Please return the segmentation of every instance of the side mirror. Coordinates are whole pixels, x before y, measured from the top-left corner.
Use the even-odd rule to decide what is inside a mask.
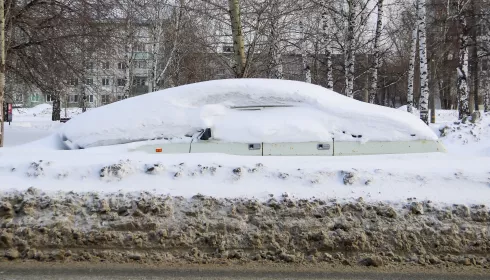
[[[209,140],[212,136],[211,130],[210,128],[206,128],[202,135],[201,134],[200,140]]]

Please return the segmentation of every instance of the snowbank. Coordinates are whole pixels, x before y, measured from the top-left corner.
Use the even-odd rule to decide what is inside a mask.
[[[413,107],[412,110],[412,114],[418,117],[420,116],[420,112],[417,108]],[[407,105],[405,105],[400,107],[399,106],[398,110],[403,111],[408,113],[407,109]]]
[[[60,129],[60,136],[81,147],[91,147],[125,143],[150,139],[173,138],[182,138],[186,135],[191,135],[206,127],[212,128],[216,139],[231,142],[293,142],[337,140],[344,141],[361,141],[351,135],[362,135],[362,141],[387,141],[436,140],[437,136],[418,118],[394,109],[369,104],[351,99],[319,86],[293,81],[258,79],[233,79],[197,83],[169,89],[132,98],[95,109],[75,117]],[[270,108],[262,111],[238,111],[230,107],[248,105],[292,105],[293,107]]]
[[[341,266],[351,269],[361,266],[384,267],[396,271],[409,268],[427,271],[428,267],[461,273],[463,268],[473,266],[482,279],[489,271],[488,245],[490,241],[488,233],[489,209],[484,205],[462,205],[440,206],[429,201],[423,201],[412,198],[396,206],[379,203],[367,203],[362,199],[347,203],[316,198],[298,199],[286,194],[270,197],[264,202],[253,199],[223,199],[198,195],[190,199],[142,192],[131,194],[119,193],[109,194],[65,192],[50,196],[35,188],[30,188],[24,192],[2,194],[0,217],[3,223],[0,241],[0,261],[13,260],[24,265],[29,264],[28,260],[59,262],[65,267],[71,263],[91,262],[107,264],[113,262],[132,268],[134,263],[145,263],[152,267],[176,267],[189,268],[190,264],[218,264],[222,267],[233,263],[239,265],[253,264],[254,271],[262,265],[273,262],[279,264],[272,269],[289,265],[295,268],[331,270]]]
[[[24,115],[30,115],[34,116],[47,114],[51,114],[52,110],[52,106],[49,104],[41,104],[30,108],[24,108],[14,109],[13,112],[14,116],[17,115],[21,116]]]

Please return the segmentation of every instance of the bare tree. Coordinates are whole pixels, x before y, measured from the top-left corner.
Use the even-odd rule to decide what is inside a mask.
[[[468,73],[468,62],[469,58],[468,45],[468,28],[465,13],[464,7],[466,3],[462,1],[458,0],[456,4],[456,9],[459,28],[458,32],[459,36],[459,62],[457,70],[458,72],[458,101],[459,119],[465,119],[470,115],[469,100]]]
[[[241,78],[245,76],[246,59],[242,27],[240,9],[240,5],[239,0],[228,0],[229,4],[229,14],[231,22],[233,38],[233,42],[235,58],[235,63],[234,70],[235,68],[236,77]]]
[[[357,0],[347,0],[348,9],[347,14],[347,32],[346,36],[345,59],[345,94],[349,97],[353,99],[354,95],[353,88],[354,90],[355,66],[355,55],[354,51],[355,37],[355,33],[357,29],[357,25],[358,5]]]
[[[429,122],[429,111],[428,107],[429,103],[428,73],[427,51],[426,40],[426,4],[425,0],[418,0],[417,10],[418,22],[419,51],[420,65],[420,92],[421,90],[419,106],[420,104],[420,116],[421,120],[428,124]]]
[[[410,114],[411,113],[413,112],[414,90],[414,80],[416,56],[417,44],[417,28],[418,30],[417,24],[414,24],[413,27],[410,48],[410,56],[409,65],[408,78],[407,101],[407,110]]]
[[[378,12],[377,17],[377,21],[373,49],[373,65],[371,73],[371,83],[369,97],[369,102],[374,103],[378,89],[378,73],[380,65],[380,52],[379,47],[382,29],[383,11],[383,0],[378,0],[377,3]]]
[[[326,0],[322,2],[321,18],[322,20],[322,36],[323,44],[325,49],[326,71],[326,88],[332,90],[333,90],[333,77],[332,44],[332,40],[331,35],[333,27],[332,24],[332,20],[328,12],[328,4]]]
[[[279,26],[281,17],[280,14],[280,1],[276,0],[272,0],[272,5],[270,5],[270,33],[268,41],[269,45],[270,60],[269,65],[270,70],[269,74],[269,78],[278,79],[283,79],[283,70],[281,52],[281,35]]]
[[[312,78],[311,74],[311,70],[308,59],[307,45],[307,41],[304,20],[302,17],[299,22],[300,34],[301,37],[300,48],[302,60],[303,69],[304,81],[307,83],[311,83],[311,78]]]

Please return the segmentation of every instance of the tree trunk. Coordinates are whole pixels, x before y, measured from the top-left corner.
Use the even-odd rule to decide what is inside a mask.
[[[151,50],[152,55],[150,75],[149,84],[149,92],[154,92],[157,87],[157,81],[156,83],[159,60],[160,42],[160,37],[161,33],[160,30],[160,26],[161,26],[159,22],[154,22],[152,27],[151,28],[152,43]],[[156,21],[159,18],[157,16],[157,19],[153,19]]]
[[[322,13],[321,17],[322,21],[322,38],[325,49],[326,71],[326,88],[333,91],[333,74],[332,51],[332,40],[330,34],[332,26],[331,25],[331,20],[328,14],[327,5],[327,0],[322,2]]]
[[[366,75],[365,77],[366,79],[364,88],[364,92],[363,101],[366,102],[370,102],[371,104],[375,104],[376,98],[376,94],[374,97],[372,101],[372,103],[370,99],[368,84],[369,86],[369,75]],[[366,55],[366,59],[368,56],[369,55]],[[368,65],[368,63],[365,64]],[[366,60],[368,60],[367,58]]]
[[[278,6],[279,1],[275,1],[271,8],[271,17],[270,30],[269,47],[270,63],[269,67],[270,71],[269,74],[269,78],[276,79],[283,79],[283,74],[282,59],[280,51],[280,44],[281,42],[280,33],[278,29],[279,20],[279,16],[276,15],[276,13],[279,13]]]
[[[86,95],[87,88],[85,84],[84,85],[85,81],[82,81],[81,90],[82,88],[80,99],[80,107],[82,108],[82,112],[86,112],[87,108],[87,93]]]
[[[126,98],[130,97],[133,77],[132,73],[133,61],[133,46],[132,39],[130,39],[131,41],[127,43],[128,49],[128,50],[125,55],[125,78],[124,93],[124,97]]]
[[[356,22],[357,0],[348,0],[348,24],[346,37],[345,58],[345,95],[351,98],[354,97],[353,93],[355,73],[354,74],[355,68],[354,41],[354,39],[356,28]]]
[[[52,121],[59,121],[61,117],[61,105],[60,96],[60,92],[55,92],[52,97],[53,97],[52,116]]]
[[[125,83],[123,91],[124,93],[124,98],[128,98],[131,94],[132,83],[133,77],[132,72],[134,53],[133,55],[134,41],[134,26],[133,22],[134,10],[133,12],[134,7],[131,1],[127,7],[126,20],[126,35],[124,44],[126,49],[125,50]]]
[[[485,98],[484,105],[484,110],[485,112],[489,112],[490,110],[490,91],[488,89],[484,89],[486,90],[485,96],[484,100]]]
[[[370,98],[370,103],[374,103],[375,97],[377,93],[378,89],[378,75],[380,54],[379,53],[379,46],[381,35],[382,30],[383,8],[383,0],[378,0],[377,7],[378,5],[378,12],[376,30],[374,41],[373,52],[373,65],[371,75],[371,84],[369,92]]]
[[[478,48],[478,44],[477,27],[473,25],[472,31],[471,38],[472,36],[473,45],[471,55],[472,61],[472,65],[470,78],[472,79],[472,86],[470,87],[472,92],[473,100],[473,106],[475,106],[470,109],[470,113],[472,113],[473,109],[477,111],[479,110],[479,69]]]
[[[408,78],[407,101],[407,110],[410,114],[411,113],[413,112],[414,92],[414,80],[416,56],[417,46],[417,31],[418,29],[417,24],[414,24],[412,31],[412,35],[410,49],[410,56],[409,65]]]
[[[231,22],[232,30],[233,42],[235,58],[235,73],[237,78],[244,78],[246,75],[245,70],[246,64],[246,60],[244,42],[242,27],[240,16],[240,9],[239,0],[229,0],[229,13]]]
[[[5,8],[3,0],[0,3],[0,46],[1,50],[0,59],[0,147],[4,147],[4,109],[3,105],[5,100],[4,95],[5,97],[5,58],[6,54],[5,47],[6,46],[5,41]]]
[[[433,93],[429,95],[430,103],[429,101],[430,107],[430,121],[431,123],[435,123],[436,121],[436,114],[435,97],[435,92],[433,92]]]
[[[468,100],[469,95],[467,78],[468,74],[468,39],[466,21],[464,15],[460,11],[459,18],[460,29],[459,36],[459,43],[460,47],[459,54],[458,77],[458,89],[459,119],[463,119],[467,118],[470,114]]]
[[[417,5],[418,13],[418,25],[419,45],[420,67],[420,104],[420,116],[421,120],[427,124],[429,123],[428,108],[429,103],[428,74],[428,68],[426,46],[426,0],[418,0],[418,7]]]
[[[308,60],[307,49],[307,45],[306,34],[304,25],[303,20],[299,20],[300,33],[302,37],[300,46],[301,50],[302,61],[303,67],[304,81],[307,83],[311,83],[311,71]]]

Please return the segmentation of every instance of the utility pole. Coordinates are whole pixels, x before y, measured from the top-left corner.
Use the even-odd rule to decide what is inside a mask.
[[[6,54],[5,47],[5,19],[4,0],[0,0],[0,45],[1,49],[0,60],[0,147],[4,147],[4,113],[3,108],[4,103],[5,79],[5,58]]]

